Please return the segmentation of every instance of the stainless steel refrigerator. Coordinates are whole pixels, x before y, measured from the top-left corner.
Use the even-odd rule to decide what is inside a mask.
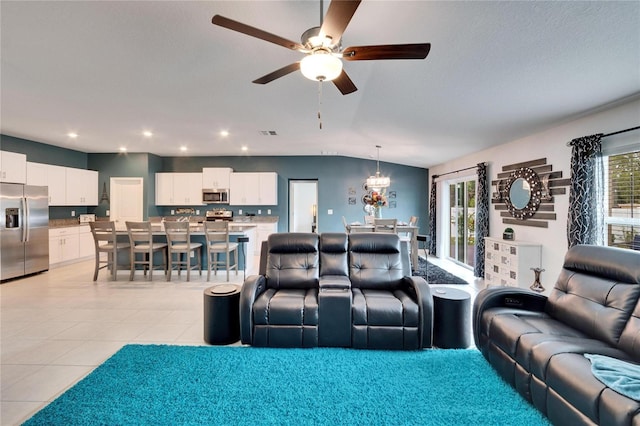
[[[0,211],[3,216],[0,225],[0,281],[49,270],[49,248],[48,225],[49,220],[48,203],[48,188],[43,186],[33,186],[20,184],[0,183]]]

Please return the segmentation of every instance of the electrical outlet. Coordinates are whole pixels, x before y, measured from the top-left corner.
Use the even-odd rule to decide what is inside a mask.
[[[258,213],[259,215],[262,214],[262,210],[260,209],[258,209]]]
[[[110,210],[106,210],[106,213],[105,213],[107,217],[110,216]]]
[[[198,208],[196,211],[196,215],[200,215],[200,211]]]
[[[171,210],[170,213],[172,215],[176,214],[175,213],[175,210]]]
[[[238,211],[238,215],[242,215],[243,213],[242,209],[239,209]]]
[[[76,215],[76,214],[75,210],[72,210],[71,213],[71,217],[75,217]]]
[[[268,209],[267,212],[268,215],[271,215],[271,209]]]
[[[333,215],[333,209],[328,209],[327,213],[329,214],[327,215]]]

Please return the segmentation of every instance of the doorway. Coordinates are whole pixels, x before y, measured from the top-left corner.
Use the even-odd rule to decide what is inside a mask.
[[[289,232],[317,232],[318,226],[318,180],[289,180]]]
[[[475,216],[476,182],[475,178],[471,179],[467,178],[465,179],[448,183],[449,193],[449,234],[448,238],[449,248],[448,252],[451,260],[470,267],[474,267],[475,263]]]
[[[144,216],[143,211],[143,178],[130,178],[112,177],[110,180],[110,220],[114,221],[118,230],[126,230],[126,221],[142,221]]]

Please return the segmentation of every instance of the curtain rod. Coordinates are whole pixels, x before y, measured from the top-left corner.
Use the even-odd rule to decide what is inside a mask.
[[[601,139],[602,138],[605,138],[611,136],[620,134],[636,130],[640,129],[640,126],[635,126],[637,127],[634,127],[618,131],[602,135]],[[569,142],[565,145],[570,146],[571,142],[570,140]]]
[[[478,165],[465,168],[449,172],[443,173],[439,175],[432,175],[432,179],[433,179],[446,175],[457,173],[463,171],[474,169],[480,164],[488,165],[488,163],[484,162],[480,163],[478,163]]]

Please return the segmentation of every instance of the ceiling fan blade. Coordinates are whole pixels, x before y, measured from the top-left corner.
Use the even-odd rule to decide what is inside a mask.
[[[292,50],[297,50],[306,52],[305,48],[300,44],[284,38],[233,20],[219,15],[214,15],[212,19],[213,24],[245,34],[260,39],[279,45]]]
[[[430,43],[423,43],[421,44],[409,44],[387,45],[357,46],[348,47],[343,50],[343,59],[348,61],[367,60],[396,59],[425,59],[430,50]]]
[[[300,69],[300,62],[296,62],[286,66],[264,76],[257,79],[253,81],[253,83],[260,84],[265,84],[270,82],[274,80],[289,74]]]
[[[362,0],[333,0],[329,5],[328,9],[321,27],[320,34],[330,36],[335,43],[339,41],[346,28],[359,5]]]
[[[357,91],[357,88],[349,77],[343,69],[341,73],[337,78],[333,80],[333,82],[340,92],[344,95],[346,95]]]

